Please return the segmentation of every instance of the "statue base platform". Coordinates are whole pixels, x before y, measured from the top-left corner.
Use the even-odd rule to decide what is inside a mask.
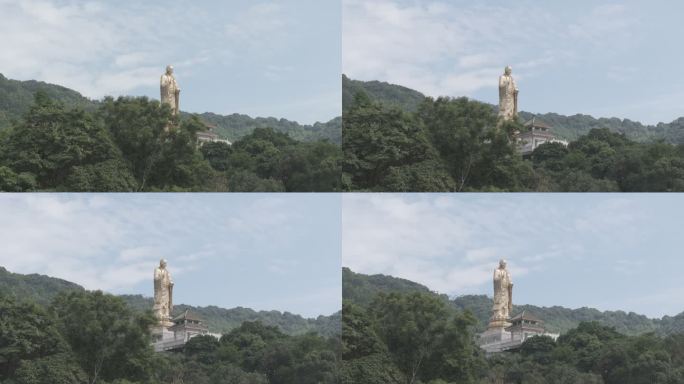
[[[502,327],[488,328],[486,331],[479,335],[478,343],[482,349],[484,349],[488,354],[501,352],[510,348],[515,343],[511,332],[507,331]]]
[[[504,329],[512,325],[512,324],[507,321],[507,320],[502,319],[499,319],[495,320],[490,320],[490,322],[488,326],[488,330],[491,329]]]
[[[174,332],[170,331],[167,326],[164,326],[159,325],[152,328],[151,333],[153,341],[156,342],[168,340],[173,340],[175,337]]]

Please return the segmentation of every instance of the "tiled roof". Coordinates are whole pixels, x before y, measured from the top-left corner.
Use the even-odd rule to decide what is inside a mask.
[[[541,323],[542,321],[534,315],[523,310],[523,311],[514,317],[510,319],[510,322],[514,322],[517,320],[528,320],[537,322]]]
[[[175,322],[178,320],[186,320],[201,321],[198,317],[193,314],[188,311],[190,310],[187,310],[180,315],[174,318],[172,321]]]
[[[552,128],[548,124],[541,120],[535,117],[533,117],[533,118],[524,124],[524,126],[529,127],[534,127],[541,128],[550,129]]]

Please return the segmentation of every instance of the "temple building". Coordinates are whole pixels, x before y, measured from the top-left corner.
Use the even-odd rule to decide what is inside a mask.
[[[155,351],[159,352],[166,351],[181,350],[186,343],[193,337],[201,335],[208,335],[220,338],[220,334],[209,333],[208,329],[204,324],[201,319],[187,310],[180,315],[172,319],[173,325],[168,328],[169,334],[162,339],[158,340],[153,344]]]
[[[219,135],[214,132],[216,126],[209,124],[205,123],[206,129],[205,131],[201,131],[196,133],[197,142],[198,146],[202,146],[206,143],[217,142],[223,142],[229,145],[233,145],[230,141],[225,139],[221,139]]]
[[[175,317],[171,317],[171,312],[173,309],[173,291],[174,283],[167,268],[167,261],[161,258],[159,266],[154,270],[154,301],[153,310],[157,319],[156,324],[150,328],[152,343],[155,352],[176,351],[182,351],[185,345],[191,338],[201,335],[209,335],[218,338],[222,336],[219,334],[208,333],[208,329],[198,317],[186,310],[180,315]]]
[[[552,128],[547,124],[541,120],[535,117],[534,117],[523,125],[528,129],[526,131],[519,133],[516,136],[519,148],[523,156],[529,155],[539,146],[545,143],[552,142],[562,143],[565,146],[569,145],[567,141],[559,139],[551,132]]]
[[[512,299],[512,293],[513,285],[511,276],[507,269],[506,259],[499,262],[499,267],[495,269],[493,278],[494,288],[494,294],[492,312],[487,330],[479,335],[478,344],[488,355],[516,349],[520,347],[528,338],[536,336],[548,336],[555,340],[559,335],[546,332],[542,320],[524,310],[516,316],[510,317],[513,308]]]
[[[511,324],[504,329],[500,329],[495,332],[489,329],[480,335],[479,342],[481,348],[485,350],[487,354],[498,353],[518,349],[529,337],[540,336],[548,336],[555,340],[559,337],[559,334],[551,333],[547,333],[541,320],[528,311],[524,310],[507,321]]]

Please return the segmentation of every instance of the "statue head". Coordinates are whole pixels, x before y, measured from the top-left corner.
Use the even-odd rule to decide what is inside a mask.
[[[499,262],[499,268],[502,269],[506,269],[507,264],[505,259],[501,259]]]
[[[504,71],[505,75],[510,75],[512,73],[512,69],[511,66],[506,66]]]
[[[166,74],[168,75],[172,75],[174,70],[173,66],[172,65],[168,65],[166,68]]]
[[[167,264],[167,261],[165,259],[161,259],[159,264],[162,269],[166,268]]]

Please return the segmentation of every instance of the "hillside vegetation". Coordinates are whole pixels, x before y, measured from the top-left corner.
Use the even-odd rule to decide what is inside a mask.
[[[649,332],[656,332],[662,335],[680,333],[684,333],[684,307],[682,313],[673,317],[667,316],[661,319],[652,319],[634,312],[614,311],[600,311],[596,309],[587,307],[574,309],[565,308],[560,306],[546,307],[514,303],[513,315],[525,310],[544,320],[546,329],[550,332],[563,333],[575,328],[582,322],[597,322],[602,325],[615,328],[619,332],[626,335],[637,335]],[[364,307],[369,305],[379,293],[419,293],[432,295],[446,302],[455,309],[461,311],[469,311],[477,321],[475,329],[479,331],[484,331],[489,321],[492,305],[492,299],[484,295],[463,295],[451,298],[446,295],[433,292],[423,285],[404,279],[383,275],[366,275],[354,272],[347,268],[343,268],[343,298],[353,303]]]
[[[620,128],[607,126],[601,121],[590,123],[583,117],[565,126],[579,137],[567,146],[557,143],[547,143],[539,146],[525,158],[520,154],[515,133],[529,130],[518,121],[499,123],[493,106],[464,98],[430,98],[406,89],[382,83],[360,83],[344,78],[346,103],[343,114],[343,141],[342,188],[348,191],[397,192],[445,192],[510,191],[561,192],[647,192],[684,191],[684,145],[669,143],[663,140],[638,142],[619,132],[636,132],[632,123],[623,121]],[[665,131],[670,139],[684,130],[676,127]],[[638,129],[638,137],[652,136],[651,131]],[[548,116],[550,121],[571,121],[559,116]]]
[[[562,329],[563,333],[556,341],[547,336],[531,337],[515,350],[486,357],[477,344],[477,335],[487,320],[485,312],[491,308],[491,300],[484,296],[463,296],[452,300],[412,281],[380,275],[362,275],[345,268],[343,274],[342,353],[341,383],[445,384],[452,383],[481,384],[535,384],[556,383],[579,384],[684,384],[684,332],[669,327],[666,335],[656,335],[649,327],[658,327],[661,321],[651,320],[639,315],[620,312],[602,312],[586,308],[571,310],[559,307],[545,308],[526,305],[516,306],[512,311],[529,310],[552,326],[564,327],[573,324],[572,328]],[[633,334],[627,335],[618,331],[612,323]],[[670,318],[663,318],[662,323],[669,322]]]
[[[182,304],[176,304],[172,315],[179,315],[187,309],[201,318],[213,333],[226,333],[238,327],[245,321],[258,321],[267,326],[275,326],[282,332],[289,335],[300,335],[311,331],[329,338],[340,334],[340,312],[330,316],[320,316],[315,319],[308,319],[292,313],[275,311],[255,311],[249,308],[239,308],[226,309],[214,306],[200,307]],[[0,292],[6,296],[25,301],[33,302],[43,306],[49,305],[57,295],[73,292],[85,292],[84,288],[77,284],[56,278],[37,274],[24,275],[10,272],[0,266]],[[152,298],[135,295],[120,295],[119,297],[129,309],[136,313],[143,313],[151,311],[153,304]]]
[[[312,125],[303,125],[293,121],[271,117],[258,117],[254,118],[241,114],[222,115],[206,112],[198,115],[202,121],[216,127],[214,131],[222,137],[231,141],[235,141],[250,134],[255,128],[270,128],[277,132],[284,133],[298,141],[313,141],[326,140],[339,145],[341,141],[341,117],[334,118],[328,122],[318,122]],[[76,91],[57,85],[33,80],[21,81],[7,79],[0,73],[0,131],[10,127],[23,118],[30,109],[34,101],[34,95],[39,92],[43,93],[51,99],[62,104],[68,109],[77,108],[92,112],[98,109],[101,101],[88,99]],[[193,114],[181,111],[182,116],[188,118]]]
[[[70,107],[42,92],[38,92],[32,105],[23,117],[10,128],[0,131],[0,191],[140,192],[147,191],[234,191],[238,192],[335,191],[340,189],[341,151],[339,146],[328,141],[301,142],[270,128],[257,128],[231,145],[220,142],[198,146],[196,133],[205,129],[204,123],[196,116],[181,118],[171,115],[170,109],[146,98],[106,98],[93,113],[79,107]]]
[[[528,121],[535,117],[549,124],[557,137],[567,140],[573,141],[588,133],[593,129],[607,129],[612,132],[624,134],[628,139],[638,142],[650,142],[661,140],[673,144],[684,144],[684,116],[669,123],[660,123],[656,125],[646,125],[639,122],[615,117],[607,118],[603,117],[597,118],[588,115],[578,114],[567,116],[554,113],[542,113],[538,114],[522,111],[518,114],[523,122]],[[343,111],[347,111],[353,104],[355,95],[361,91],[365,93],[372,101],[391,107],[396,107],[404,111],[414,113],[426,98],[423,94],[415,90],[386,82],[372,81],[367,82],[350,79],[343,75]],[[498,107],[483,102],[495,112]]]
[[[332,384],[338,382],[339,338],[325,338],[314,333],[292,336],[285,334],[276,327],[267,326],[259,322],[246,322],[217,338],[207,335],[194,337],[186,343],[181,351],[166,353],[155,353],[151,344],[151,329],[156,321],[150,311],[138,312],[131,309],[121,298],[101,292],[80,290],[58,293],[46,308],[28,299],[19,299],[0,293],[0,383],[15,384],[151,384],[174,383],[217,384],[230,383],[271,384],[296,384],[305,383]]]

